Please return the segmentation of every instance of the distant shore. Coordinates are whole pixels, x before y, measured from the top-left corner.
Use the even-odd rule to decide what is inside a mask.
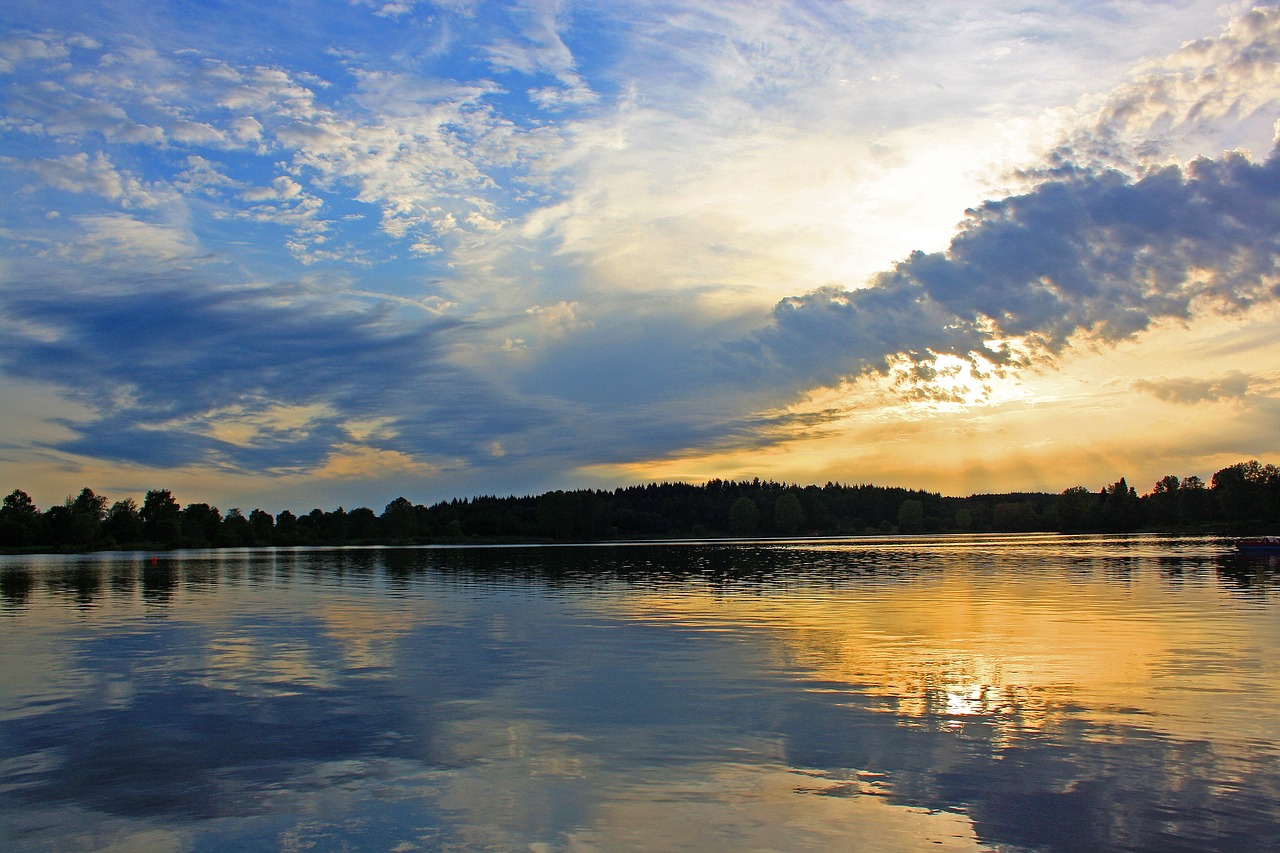
[[[933,533],[1042,532],[1091,533],[1174,532],[1219,535],[1274,533],[1280,526],[1280,468],[1252,460],[1223,468],[1206,484],[1197,477],[1165,476],[1143,496],[1123,478],[1095,492],[1079,485],[1057,493],[977,494],[962,498],[906,488],[831,483],[803,486],[767,481],[710,481],[704,484],[656,483],[605,490],[552,491],[536,496],[482,496],[423,505],[398,496],[379,513],[370,508],[312,510],[303,515],[234,508],[224,512],[206,503],[181,504],[168,489],[149,490],[141,507],[128,497],[114,502],[86,487],[63,503],[41,510],[22,490],[13,490],[0,503],[0,554],[19,554],[295,546],[493,545],[693,539],[840,537]]]

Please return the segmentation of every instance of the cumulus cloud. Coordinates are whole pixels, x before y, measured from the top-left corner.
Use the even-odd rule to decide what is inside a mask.
[[[1220,126],[1228,117],[1234,127],[1256,130],[1258,125],[1268,129],[1276,120],[1276,108],[1280,101],[1280,8],[1258,6],[1231,20],[1219,35],[1189,41],[1170,56],[1143,64],[1136,78],[1113,90],[1070,144],[1074,158],[1090,155],[1106,160],[1137,157],[1151,159],[1185,150],[1187,141],[1199,143],[1201,130]]]
[[[0,73],[13,73],[17,66],[27,62],[57,60],[64,59],[69,53],[67,45],[63,40],[51,34],[43,33],[16,34],[0,40]]]
[[[1116,172],[1078,172],[1047,182],[1028,193],[988,203],[972,211],[946,252],[914,254],[861,290],[825,288],[778,303],[769,325],[736,350],[767,375],[794,377],[797,382],[828,384],[866,371],[887,372],[890,356],[902,354],[925,363],[942,354],[1001,365],[1059,353],[1073,340],[1085,337],[1111,343],[1133,336],[1164,320],[1185,320],[1198,310],[1236,310],[1277,297],[1277,264],[1280,258],[1280,157],[1258,163],[1234,154],[1160,169],[1135,180]]]
[[[75,138],[90,134],[99,134],[108,141],[132,144],[158,144],[164,142],[163,128],[136,120],[119,104],[72,91],[57,82],[45,80],[20,89],[12,96],[8,105],[9,122],[22,121],[24,131],[35,135],[59,138]]]
[[[38,176],[46,185],[61,190],[79,193],[94,193],[125,208],[153,208],[174,198],[172,193],[162,188],[147,185],[135,176],[117,169],[108,156],[100,151],[91,156],[85,152],[54,158],[44,158],[22,161],[12,158],[1,158],[0,162],[12,168],[19,168]]]
[[[256,187],[245,190],[241,195],[246,201],[257,202],[271,200],[284,200],[296,198],[302,193],[302,187],[298,182],[287,176],[279,176],[273,180],[271,185],[267,187]]]
[[[174,185],[186,192],[197,192],[205,195],[220,196],[226,191],[238,188],[240,183],[226,175],[219,164],[199,155],[192,155],[187,158],[186,164],[187,168],[175,175]]]

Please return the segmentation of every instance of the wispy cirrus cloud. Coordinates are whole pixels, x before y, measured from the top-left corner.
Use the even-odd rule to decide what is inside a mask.
[[[1196,405],[1200,403],[1243,399],[1248,392],[1251,379],[1249,375],[1240,371],[1234,371],[1221,377],[1215,378],[1180,377],[1135,380],[1132,386],[1135,390],[1149,394],[1164,401],[1188,405]]]

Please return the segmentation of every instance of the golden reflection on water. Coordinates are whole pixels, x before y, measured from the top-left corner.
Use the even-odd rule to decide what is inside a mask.
[[[1280,706],[1280,660],[1247,660],[1259,651],[1248,632],[1259,627],[1242,620],[1238,626],[1204,623],[1219,592],[1203,583],[1175,590],[1153,573],[1141,573],[1115,585],[1083,584],[1064,573],[1042,573],[1022,578],[967,572],[934,572],[911,580],[808,593],[803,590],[727,591],[692,585],[664,591],[634,591],[610,601],[620,618],[675,624],[706,631],[747,630],[769,639],[767,667],[804,676],[819,689],[848,689],[883,700],[873,707],[898,716],[900,724],[961,730],[977,718],[989,726],[995,747],[1086,707],[1093,722],[1153,718],[1167,734],[1182,738],[1212,737],[1225,730],[1266,743],[1274,737],[1273,709]]]

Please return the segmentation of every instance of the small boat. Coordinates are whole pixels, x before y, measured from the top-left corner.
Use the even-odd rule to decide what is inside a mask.
[[[1245,552],[1250,552],[1273,551],[1280,552],[1280,536],[1262,536],[1237,539],[1234,545],[1238,551]]]

